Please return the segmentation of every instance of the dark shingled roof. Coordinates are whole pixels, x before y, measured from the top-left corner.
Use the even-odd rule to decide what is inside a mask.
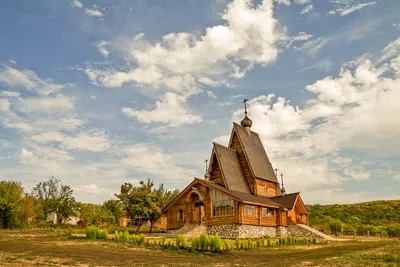
[[[299,192],[295,193],[293,193],[282,196],[271,197],[270,199],[279,204],[290,210],[293,209],[297,196],[301,193]]]
[[[236,151],[235,151],[224,146],[220,145],[216,143],[212,143],[214,144],[215,151],[224,179],[226,183],[226,187],[231,190],[238,191],[246,193],[250,193],[248,185],[246,181],[237,155]]]
[[[213,188],[222,192],[236,199],[240,202],[245,203],[249,203],[268,206],[285,208],[284,206],[266,197],[253,195],[249,193],[247,193],[231,190],[221,186],[213,182],[198,178],[193,178],[197,181],[205,185],[206,186]]]
[[[278,183],[277,178],[274,172],[271,164],[258,134],[252,131],[251,130],[249,135],[245,128],[234,122],[234,128],[242,145],[245,154],[248,159],[249,165],[253,172],[255,177],[276,183]]]

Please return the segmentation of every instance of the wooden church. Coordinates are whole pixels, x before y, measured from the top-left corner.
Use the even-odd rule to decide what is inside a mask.
[[[167,230],[174,230],[186,227],[201,226],[204,232],[232,237],[281,236],[287,235],[286,229],[288,225],[297,224],[308,224],[308,211],[301,198],[299,193],[285,194],[285,190],[280,185],[258,134],[251,130],[252,122],[247,115],[247,108],[245,102],[245,116],[240,125],[234,122],[228,147],[214,143],[208,167],[204,179],[196,178],[170,203],[162,210],[167,222]]]

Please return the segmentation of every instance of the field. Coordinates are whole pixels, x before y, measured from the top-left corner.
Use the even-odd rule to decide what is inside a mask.
[[[127,244],[110,241],[96,241],[69,239],[41,230],[29,230],[9,231],[1,230],[0,235],[0,266],[400,266],[400,241],[393,239],[382,240],[378,239],[372,239],[365,241],[334,242],[322,245],[254,249],[247,251],[235,251],[218,254],[208,253],[198,253],[176,250],[150,249],[131,247]]]

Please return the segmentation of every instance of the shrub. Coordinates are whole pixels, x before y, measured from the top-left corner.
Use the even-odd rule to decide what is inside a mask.
[[[261,241],[262,240],[258,239],[256,241],[256,246],[257,248],[261,247]]]
[[[130,241],[130,235],[128,231],[125,231],[123,234],[123,240],[128,241]]]
[[[108,236],[108,234],[107,230],[100,230],[99,229],[97,238],[100,239],[107,240]]]
[[[216,236],[211,236],[209,240],[210,246],[212,252],[220,252],[222,250],[223,244],[222,240],[218,235]]]
[[[316,238],[313,238],[312,241],[313,244],[316,244],[317,242]]]
[[[178,246],[180,248],[184,248],[186,245],[186,240],[184,236],[180,235],[176,236],[176,246]]]
[[[204,234],[201,234],[200,237],[200,249],[206,251],[208,250],[209,244],[209,240],[208,235]]]
[[[119,240],[124,240],[124,235],[122,231],[120,231],[119,234]]]
[[[268,247],[272,247],[271,239],[269,237],[267,240],[267,245]]]
[[[200,250],[200,240],[197,236],[195,239],[194,237],[191,241],[191,245],[193,250]]]
[[[97,226],[89,226],[88,228],[87,226],[85,233],[87,238],[90,239],[96,239],[98,235],[99,229]]]
[[[119,234],[117,230],[115,230],[114,235],[114,240],[118,241],[119,239]]]
[[[230,251],[232,248],[230,242],[228,240],[224,240],[224,248],[226,251]]]
[[[165,246],[166,242],[166,238],[163,237],[161,240],[161,246]]]
[[[253,247],[253,242],[251,240],[247,240],[247,247],[245,248],[250,249]]]
[[[138,241],[139,245],[144,245],[146,240],[145,236],[143,234],[139,234],[138,238],[139,236],[139,243]]]
[[[236,250],[237,249],[241,249],[241,245],[242,241],[238,238],[236,238],[235,243]]]

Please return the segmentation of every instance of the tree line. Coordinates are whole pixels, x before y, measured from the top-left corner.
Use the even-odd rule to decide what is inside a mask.
[[[29,192],[25,192],[21,182],[13,180],[4,180],[0,181],[0,228],[7,229],[23,228],[32,225],[45,221],[49,212],[55,212],[58,224],[63,224],[67,222],[70,217],[79,217],[79,224],[85,225],[119,225],[121,217],[128,217],[132,226],[138,232],[143,225],[148,222],[150,223],[150,232],[160,216],[163,208],[179,194],[179,190],[166,190],[163,184],[155,187],[153,182],[149,180],[140,182],[137,186],[130,183],[125,183],[122,185],[119,193],[115,195],[117,199],[107,200],[101,205],[86,203],[81,203],[76,201],[71,186],[66,185],[56,178],[52,177],[49,179],[39,183]]]
[[[383,231],[391,236],[400,236],[400,200],[390,200],[388,201],[376,201],[353,204],[333,205],[307,205],[308,210],[310,211],[309,218],[309,222],[310,226],[323,231],[338,234],[343,231],[370,232],[379,232]]]

